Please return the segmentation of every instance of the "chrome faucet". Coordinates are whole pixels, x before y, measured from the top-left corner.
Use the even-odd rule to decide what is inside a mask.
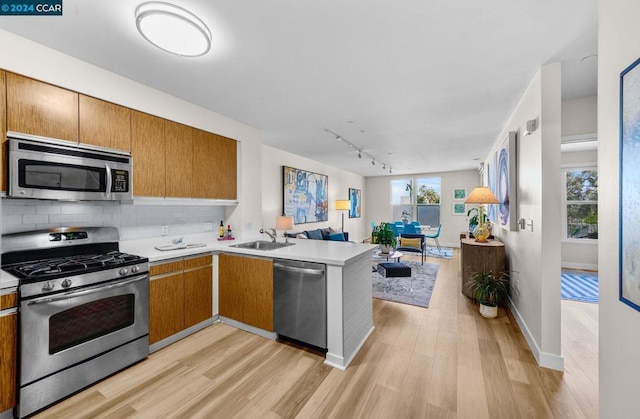
[[[271,228],[269,229],[260,229],[260,233],[267,234],[271,239],[274,244],[276,242],[277,234],[275,229]]]

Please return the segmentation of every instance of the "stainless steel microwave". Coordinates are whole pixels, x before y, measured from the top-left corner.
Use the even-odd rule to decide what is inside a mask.
[[[29,198],[59,200],[132,200],[132,158],[128,152],[82,145],[73,142],[46,138],[8,132],[8,163],[9,175],[8,196],[14,198]]]

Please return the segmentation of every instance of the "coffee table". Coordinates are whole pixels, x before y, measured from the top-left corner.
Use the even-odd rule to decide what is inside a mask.
[[[396,251],[386,254],[382,253],[378,250],[377,249],[374,253],[374,257],[379,258],[386,258],[386,261],[393,260],[398,263],[400,262],[400,258],[403,256],[403,252]]]

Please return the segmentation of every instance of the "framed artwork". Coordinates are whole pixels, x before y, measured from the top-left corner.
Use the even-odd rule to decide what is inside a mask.
[[[361,189],[349,188],[349,197],[350,203],[349,218],[361,218]]]
[[[491,190],[494,195],[497,195],[496,184],[496,160],[497,152],[487,163],[486,168],[485,175],[486,173],[485,185]],[[488,218],[493,224],[497,224],[497,216],[496,205],[486,205],[486,213]]]
[[[640,225],[638,221],[640,214],[640,155],[640,68],[638,59],[622,72],[620,78],[620,157],[619,224],[619,297],[622,302],[639,311],[640,311],[640,276],[637,268],[640,263]]]
[[[452,192],[453,200],[465,200],[467,196],[465,188],[453,188]]]
[[[453,202],[452,205],[452,214],[455,215],[462,215],[462,216],[466,215],[465,206],[466,205],[462,202]]]
[[[516,133],[511,131],[503,141],[497,152],[496,163],[496,191],[494,192],[499,202],[496,215],[497,219],[499,225],[507,230],[514,231],[518,230],[517,219],[517,206],[516,195],[517,191],[516,166],[517,162],[516,149]]]
[[[283,166],[283,214],[289,216],[293,216],[295,224],[299,224],[328,221],[328,176],[286,166]]]

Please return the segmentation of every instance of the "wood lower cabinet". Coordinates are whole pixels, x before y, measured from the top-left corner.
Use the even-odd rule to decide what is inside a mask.
[[[11,131],[40,136],[77,142],[79,138],[78,132],[79,120],[78,106],[79,97],[78,93],[12,73],[6,72],[7,116],[7,129]]]
[[[462,293],[469,298],[473,298],[471,290],[469,288],[469,284],[471,277],[474,273],[484,269],[495,273],[504,272],[506,268],[506,256],[504,244],[498,240],[491,240],[486,243],[480,243],[472,239],[465,238],[461,240],[461,251]]]
[[[12,409],[16,403],[16,377],[17,359],[16,355],[17,341],[17,313],[15,309],[17,302],[17,294],[14,293],[0,296],[0,412]]]
[[[180,258],[150,266],[149,312],[150,344],[156,343],[185,329],[208,319],[213,316],[212,303],[213,290],[212,286],[213,272],[211,255],[199,255],[199,256]]]
[[[98,99],[80,94],[79,97],[79,143],[86,144],[121,150],[131,151],[131,109],[117,105]]]
[[[225,254],[219,254],[219,315],[268,331],[273,331],[273,261],[269,259]]]

